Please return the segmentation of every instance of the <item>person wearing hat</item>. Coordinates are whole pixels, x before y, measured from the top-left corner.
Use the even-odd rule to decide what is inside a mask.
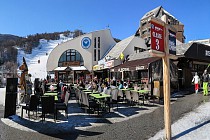
[[[209,76],[207,72],[207,69],[205,69],[203,75],[202,74],[203,82],[203,95],[206,96],[208,95],[208,86]]]
[[[198,72],[195,72],[195,76],[193,77],[192,82],[194,82],[195,90],[196,95],[198,92],[199,87],[199,83],[200,79],[197,73]]]

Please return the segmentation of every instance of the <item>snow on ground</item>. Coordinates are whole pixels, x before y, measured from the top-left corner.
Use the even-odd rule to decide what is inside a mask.
[[[47,74],[46,67],[48,57],[50,53],[57,45],[72,39],[72,36],[66,37],[61,34],[59,40],[50,40],[48,41],[44,39],[40,39],[40,43],[38,47],[32,50],[32,54],[25,54],[24,51],[19,49],[18,54],[18,61],[19,65],[21,65],[23,61],[23,57],[25,57],[26,61],[29,71],[29,73],[33,76],[31,77],[32,83],[36,77],[37,78],[43,79],[46,78]],[[41,62],[39,63],[38,64],[38,59]]]
[[[172,139],[187,140],[210,140],[210,132],[209,134],[210,128],[210,102],[205,102],[205,103],[201,105],[197,108],[191,112],[186,114],[179,120],[173,124],[172,124],[171,128],[172,132]],[[166,130],[161,130],[161,131],[157,133],[154,137],[150,138],[150,140],[160,140],[164,139],[165,131]]]

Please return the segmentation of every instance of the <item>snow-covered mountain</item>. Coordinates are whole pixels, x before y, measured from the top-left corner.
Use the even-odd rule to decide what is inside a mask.
[[[32,50],[32,54],[25,54],[23,50],[19,49],[18,50],[18,54],[17,59],[19,66],[21,65],[23,61],[23,58],[24,56],[29,70],[29,73],[32,75],[31,80],[33,82],[35,78],[39,78],[42,79],[46,78],[47,74],[46,67],[48,57],[51,51],[59,44],[67,41],[72,39],[73,38],[72,36],[74,35],[70,35],[67,37],[65,37],[62,33],[59,40],[50,40],[48,41],[44,39],[40,39],[38,47]]]

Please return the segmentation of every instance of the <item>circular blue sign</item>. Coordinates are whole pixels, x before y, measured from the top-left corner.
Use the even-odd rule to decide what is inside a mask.
[[[82,48],[87,49],[91,46],[91,39],[88,37],[84,37],[81,41]]]

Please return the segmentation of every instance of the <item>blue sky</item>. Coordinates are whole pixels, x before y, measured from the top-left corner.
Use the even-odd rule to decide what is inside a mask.
[[[209,9],[210,0],[199,0],[201,1],[193,0],[0,0],[0,33],[5,34],[12,34],[20,36],[25,36],[31,34],[60,31],[80,29],[85,32],[89,32],[97,30],[105,29],[109,24],[113,37],[123,39],[135,33],[138,28],[141,17],[147,12],[161,5],[166,10],[174,16],[185,25],[185,31],[186,41],[190,40],[210,38],[210,7]]]

